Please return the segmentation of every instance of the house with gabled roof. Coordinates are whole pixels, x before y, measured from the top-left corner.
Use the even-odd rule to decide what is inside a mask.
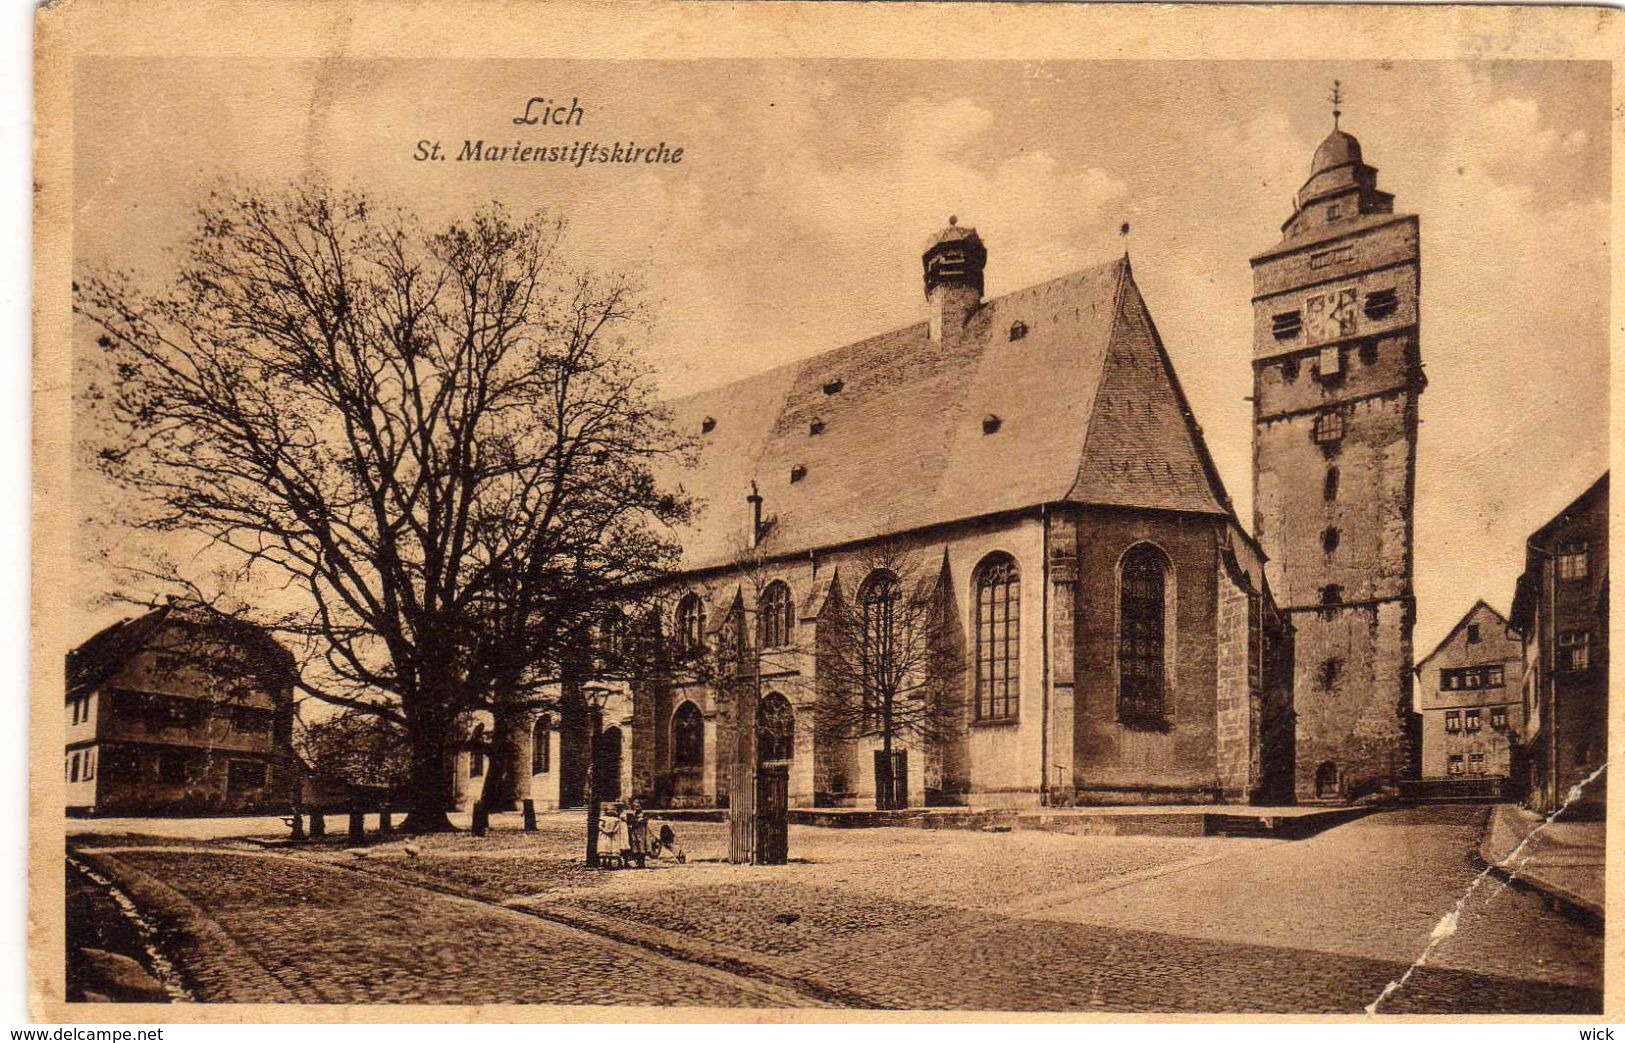
[[[1417,665],[1416,710],[1422,718],[1421,777],[1424,783],[1437,781],[1459,788],[1513,777],[1515,757],[1525,731],[1522,697],[1522,642],[1502,614],[1481,599],[1470,608],[1433,651]]]
[[[66,655],[65,775],[69,812],[134,814],[238,812],[286,808],[292,794],[294,762],[292,748],[294,661],[292,654],[261,628],[205,606],[172,601],[102,629]]]
[[[678,537],[683,556],[658,627],[666,641],[689,650],[722,640],[729,620],[757,656],[759,742],[740,744],[727,685],[701,671],[672,670],[657,681],[621,685],[606,712],[617,764],[598,764],[598,778],[664,806],[722,805],[743,750],[769,751],[788,776],[789,803],[798,806],[874,806],[879,771],[875,741],[838,739],[820,730],[819,699],[827,697],[832,606],[866,606],[877,549],[932,578],[958,658],[963,711],[950,736],[904,751],[897,795],[909,804],[1007,806],[1291,799],[1290,633],[1274,609],[1259,548],[1239,523],[1126,256],[992,299],[982,297],[987,250],[977,232],[952,220],[922,253],[925,314],[917,323],[669,403],[675,424],[698,441],[696,462],[669,475],[699,506]],[[566,689],[556,738],[545,737],[552,775],[541,804],[575,804],[584,767],[580,697]]]

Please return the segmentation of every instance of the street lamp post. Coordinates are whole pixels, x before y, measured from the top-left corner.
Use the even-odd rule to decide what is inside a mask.
[[[589,685],[583,689],[588,712],[586,753],[585,794],[587,809],[586,836],[586,862],[589,867],[597,868],[599,864],[598,845],[601,808],[596,779],[597,741],[602,721],[602,713],[613,690],[603,686]]]

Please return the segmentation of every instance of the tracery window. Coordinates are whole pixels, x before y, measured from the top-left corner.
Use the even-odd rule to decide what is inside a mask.
[[[976,719],[983,721],[1011,720],[1017,717],[1019,709],[1020,623],[1020,577],[1016,564],[1008,555],[998,554],[987,558],[978,569],[976,577]]]
[[[705,607],[698,594],[690,593],[682,598],[677,609],[675,635],[677,646],[680,652],[691,654],[699,651],[703,646],[705,631]]]
[[[794,743],[794,712],[788,701],[779,693],[769,693],[763,699],[758,709],[758,758],[761,763],[790,761],[793,757]]]
[[[1168,558],[1158,549],[1148,543],[1131,548],[1121,563],[1118,656],[1119,678],[1119,718],[1125,724],[1143,726],[1162,725],[1166,719],[1166,669],[1165,660]]]
[[[861,663],[863,679],[863,707],[866,714],[879,714],[882,693],[896,690],[901,679],[894,676],[897,670],[897,611],[900,592],[897,578],[892,572],[881,570],[870,575],[859,590],[859,599],[863,620]]]
[[[694,703],[685,701],[673,714],[672,733],[673,763],[677,768],[697,768],[703,766],[704,754],[704,722],[700,711]]]
[[[788,585],[782,581],[774,581],[767,586],[762,595],[758,610],[759,641],[762,648],[774,648],[786,646],[791,643],[793,620],[793,600]]]

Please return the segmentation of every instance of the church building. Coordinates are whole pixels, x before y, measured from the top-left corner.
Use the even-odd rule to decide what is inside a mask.
[[[1234,513],[1126,257],[989,300],[983,295],[987,249],[976,231],[950,220],[921,257],[925,313],[919,322],[671,403],[676,423],[699,440],[697,464],[672,475],[702,506],[682,533],[683,571],[663,594],[657,624],[667,666],[632,678],[584,678],[566,686],[560,718],[537,723],[530,793],[540,807],[577,805],[584,771],[582,689],[610,687],[594,783],[601,796],[639,796],[659,806],[722,806],[734,772],[782,771],[790,806],[944,806],[1019,807],[1081,803],[1249,802],[1290,800],[1293,777],[1290,632],[1272,599],[1263,556]],[[864,704],[856,715],[825,712],[889,670],[903,682],[894,707]],[[882,717],[931,725],[887,734]],[[480,764],[476,748],[457,767],[465,781]],[[929,649],[910,665],[904,647]],[[725,647],[728,668],[707,667]],[[910,616],[916,595],[931,609]],[[909,634],[910,617],[931,632]]]

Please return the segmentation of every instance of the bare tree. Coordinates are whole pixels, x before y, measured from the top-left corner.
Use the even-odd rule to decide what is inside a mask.
[[[881,546],[858,562],[857,580],[837,583],[820,620],[816,654],[820,694],[815,706],[820,730],[831,738],[848,741],[877,738],[888,772],[898,743],[927,752],[953,742],[960,734],[965,716],[963,642],[959,637],[945,562],[935,570],[894,548]],[[884,800],[885,778],[877,778],[877,796]]]
[[[538,217],[517,220],[496,204],[432,230],[358,195],[311,185],[274,195],[248,189],[210,195],[170,286],[145,291],[123,276],[95,275],[75,283],[76,310],[99,331],[101,377],[85,393],[87,415],[106,417],[97,455],[103,471],[146,508],[128,522],[154,533],[189,533],[231,564],[265,625],[301,639],[310,653],[299,686],[319,699],[402,725],[409,745],[411,802],[405,829],[448,829],[448,739],[460,713],[529,700],[551,676],[599,591],[659,574],[675,552],[661,526],[684,518],[687,504],[652,475],[657,458],[683,450],[626,335],[641,326],[636,295],[625,278],[572,271],[561,254],[562,223]]]

